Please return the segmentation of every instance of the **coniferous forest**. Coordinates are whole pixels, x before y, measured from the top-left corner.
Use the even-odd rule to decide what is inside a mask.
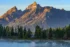
[[[52,29],[54,28],[45,29],[41,28],[37,25],[35,28],[35,32],[34,32],[29,29],[24,28],[23,30],[23,27],[19,27],[19,25],[17,28],[11,27],[7,27],[9,26],[3,27],[0,23],[0,38],[3,39],[54,39],[52,40],[57,39],[57,40],[60,39],[64,39],[65,40],[70,39],[70,25],[66,26],[63,28],[56,28]]]

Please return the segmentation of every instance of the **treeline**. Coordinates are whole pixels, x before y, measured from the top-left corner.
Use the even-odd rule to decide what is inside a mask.
[[[3,27],[0,23],[0,38],[7,39],[70,39],[70,25],[63,28],[59,28],[53,29],[54,28],[44,29],[42,28],[37,25],[35,28],[35,32],[34,32],[29,29],[24,28],[23,30],[23,27],[19,27],[19,25],[17,28],[11,27],[7,27],[9,26]]]

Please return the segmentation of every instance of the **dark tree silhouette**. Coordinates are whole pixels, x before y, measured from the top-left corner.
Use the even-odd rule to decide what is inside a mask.
[[[48,38],[51,39],[52,39],[53,33],[52,35],[53,31],[52,28],[50,28],[48,34]]]

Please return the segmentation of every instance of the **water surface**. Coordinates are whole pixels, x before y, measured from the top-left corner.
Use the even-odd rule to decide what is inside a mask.
[[[4,41],[0,40],[0,47],[70,47],[70,43],[69,42],[61,41]]]

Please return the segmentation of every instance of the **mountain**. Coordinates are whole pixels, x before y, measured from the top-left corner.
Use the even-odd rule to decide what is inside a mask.
[[[45,14],[50,11],[50,9],[44,8],[40,6],[40,5],[35,2],[34,3],[28,6],[25,10],[26,11],[28,11],[19,18],[14,20],[16,21],[13,21],[8,24],[9,26],[13,26],[14,25],[16,27],[18,25],[29,28],[33,28],[34,31],[34,27],[37,25],[38,25],[45,28],[47,27],[47,24]]]
[[[15,7],[12,8],[5,13],[5,14],[0,17],[0,24],[3,24],[4,25],[17,27],[18,25],[21,26],[25,27],[30,28],[33,30],[34,30],[35,26],[38,25],[43,28],[45,29],[51,27],[55,28],[58,27],[63,27],[69,24],[70,24],[70,11],[67,11],[63,9],[57,9],[53,7],[47,6],[43,7],[38,4],[35,2],[33,3],[27,7],[24,11],[19,10]]]
[[[15,5],[13,8],[9,9],[6,13],[1,16],[0,17],[0,24],[4,25],[4,26],[8,24],[8,23],[12,21],[16,18],[18,18],[24,13],[22,11],[17,9]]]

